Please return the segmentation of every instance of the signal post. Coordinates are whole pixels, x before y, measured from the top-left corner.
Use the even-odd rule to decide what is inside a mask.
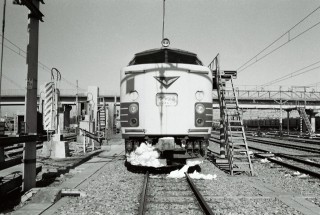
[[[12,4],[22,5],[26,6],[30,11],[28,16],[29,20],[28,27],[29,38],[29,42],[27,48],[27,77],[25,104],[26,109],[25,110],[26,133],[31,134],[37,134],[37,102],[38,68],[38,54],[39,32],[39,20],[43,21],[42,20],[43,14],[39,10],[39,0],[14,0]],[[23,191],[27,191],[36,186],[36,142],[30,142],[24,143],[23,162]],[[41,0],[42,4],[44,2]]]

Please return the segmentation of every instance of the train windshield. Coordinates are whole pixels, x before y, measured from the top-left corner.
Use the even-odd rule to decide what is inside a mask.
[[[133,59],[129,64],[130,65],[146,64],[159,63],[180,63],[198,65],[203,65],[201,61],[198,59],[196,54],[176,49],[171,49],[163,48],[165,49],[150,50],[139,53],[137,53]]]

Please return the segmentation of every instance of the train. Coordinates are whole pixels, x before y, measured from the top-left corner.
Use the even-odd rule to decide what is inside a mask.
[[[125,140],[125,152],[129,153],[134,150],[143,142],[148,142],[157,148],[164,157],[176,154],[193,154],[204,156],[207,149],[212,128],[212,102],[213,78],[212,71],[201,62],[195,53],[179,49],[170,48],[166,46],[136,53],[128,65],[121,70],[120,99],[120,117],[122,138]]]
[[[260,127],[261,130],[279,130],[280,123],[279,119],[273,118],[268,118],[264,119],[249,119],[243,120],[244,126],[249,129],[258,128]],[[294,118],[289,118],[289,130],[292,131],[299,131],[300,129],[300,119],[301,118],[298,117]],[[282,126],[284,130],[288,129],[287,125],[288,121],[287,117],[282,120]],[[315,118],[316,127],[316,131],[319,131],[320,120],[320,116]],[[302,123],[303,129],[303,131],[306,131],[306,127],[304,122]]]

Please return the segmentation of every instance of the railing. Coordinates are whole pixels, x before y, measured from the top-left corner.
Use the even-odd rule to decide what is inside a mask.
[[[1,96],[15,96],[19,97],[21,96],[25,96],[26,92],[26,90],[24,89],[3,89],[1,93]],[[77,90],[75,89],[59,89],[60,91],[60,95],[63,96],[76,96],[77,92]],[[119,92],[103,91],[100,90],[99,93],[102,96],[114,97],[115,96],[119,97]],[[87,96],[87,91],[82,89],[79,89],[78,92],[78,96]],[[38,94],[37,92],[38,97],[45,93],[41,92],[38,88]]]
[[[247,89],[250,87],[244,86],[235,87],[235,92],[239,100],[246,99],[275,100],[279,100],[280,98],[284,100],[307,101],[320,101],[320,90],[313,88],[307,88],[306,91],[302,90],[296,90],[293,88],[285,90],[280,91],[279,89],[269,88],[258,88],[254,89],[251,85],[251,89]],[[25,89],[4,89],[1,96],[12,96],[12,97],[16,96],[18,97],[25,96]],[[60,96],[76,96],[77,90],[75,89],[60,89]],[[102,96],[114,97],[115,96],[119,97],[119,93],[115,93],[108,91],[101,91],[101,89],[99,93],[101,97]],[[225,95],[228,99],[228,97],[232,97],[232,89],[226,88],[225,91]],[[87,96],[87,91],[83,90],[78,90],[78,97],[79,96],[83,97]],[[213,92],[213,99],[218,97],[216,89]],[[42,96],[42,92],[38,92],[38,97]]]
[[[30,135],[25,135],[27,136],[13,137],[0,137],[0,170],[3,169],[8,168],[15,165],[22,163],[21,157],[19,158],[12,159],[7,161],[5,161],[5,147],[14,146],[12,145],[23,143],[29,144],[27,143],[32,142],[42,142],[46,140],[47,138],[46,136]]]
[[[236,96],[237,94],[238,99],[250,99],[255,100],[253,99],[260,100],[279,100],[280,98],[283,100],[287,100],[302,101],[306,100],[307,101],[316,101],[320,100],[320,92],[313,91],[309,92],[299,91],[290,90],[284,91],[266,90],[260,89],[262,90],[241,90],[236,88],[235,90]],[[233,92],[232,89],[227,89],[226,88],[225,93],[226,98],[232,97]],[[217,97],[218,96],[216,91],[213,91],[213,97]]]
[[[34,171],[36,174],[41,171],[41,166],[37,167],[35,166],[36,159],[21,159],[21,157],[17,157],[17,158],[5,161],[5,147],[12,146],[16,144],[20,144],[22,143],[29,144],[32,142],[41,142],[46,140],[46,136],[30,135],[15,137],[0,137],[0,169],[8,168],[15,165],[20,164],[23,160],[24,165],[20,171],[12,173],[7,176],[4,176],[0,183],[1,190],[0,194],[1,198],[9,193],[18,190],[20,191],[20,187],[23,182],[23,179],[26,183],[36,179],[31,179],[30,172],[21,170],[25,169],[29,169],[34,166],[35,170]],[[21,171],[23,173],[23,177],[22,175]]]

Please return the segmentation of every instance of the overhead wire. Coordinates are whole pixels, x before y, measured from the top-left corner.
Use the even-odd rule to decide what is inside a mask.
[[[316,82],[314,83],[306,85],[309,86],[315,86],[319,84],[320,84],[320,82]]]
[[[274,84],[297,76],[314,70],[320,68],[320,65],[310,69],[306,70],[304,70],[310,67],[314,66],[320,63],[320,61],[318,61],[316,62],[311,64],[300,69],[288,74],[281,77],[273,80],[264,84],[260,85],[261,87],[268,86],[272,84]]]
[[[27,52],[25,51],[17,45],[15,44],[11,41],[5,37],[4,38],[4,39],[18,49],[18,51],[4,44],[3,44],[5,48],[6,48],[24,58],[26,58],[26,56]],[[42,62],[38,61],[38,65],[40,65],[43,70],[47,72],[51,75],[51,68],[50,68],[44,64]],[[61,79],[66,83],[74,87],[77,87],[77,85],[71,82],[65,78],[62,77]],[[85,90],[82,88],[78,88],[83,90]],[[0,36],[2,37],[1,33]],[[8,79],[7,77],[6,79]],[[24,54],[26,55],[23,55]]]
[[[2,73],[3,78],[4,78],[10,82],[14,85],[18,87],[20,89],[24,89],[24,87],[23,87],[19,84],[13,80],[11,79],[7,76],[3,74]]]
[[[290,33],[293,29],[299,25],[314,13],[319,9],[320,9],[320,6],[319,6],[315,9],[305,17],[279,37],[270,44],[263,49],[257,54],[253,57],[251,58],[242,65],[237,69],[239,73],[243,71],[254,64],[271,54],[290,42],[299,37],[308,31],[320,24],[320,22],[318,22],[305,30],[292,38],[290,38]],[[271,51],[260,57],[258,56],[260,55],[266,51],[269,48],[285,36],[286,35],[288,35],[288,40],[284,43],[271,50]],[[254,61],[251,63],[249,62]]]

